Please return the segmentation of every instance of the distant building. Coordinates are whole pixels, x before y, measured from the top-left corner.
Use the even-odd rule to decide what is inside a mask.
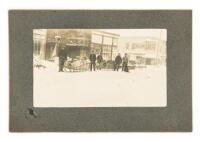
[[[158,39],[159,38],[145,37],[140,37],[136,38],[130,37],[124,37],[119,40],[119,47],[123,53],[128,53],[129,57],[129,58],[131,61],[135,61],[139,63],[152,64],[164,64],[166,61],[166,41]]]
[[[100,30],[80,29],[49,29],[47,30],[42,32],[39,30],[34,30],[34,55],[39,56],[44,59],[50,60],[55,56],[57,55],[58,47],[58,45],[61,46],[65,47],[68,52],[68,57],[74,58],[77,57],[88,57],[92,49],[96,54],[100,54],[103,56],[104,60],[112,60],[115,56],[117,54],[118,42],[119,35],[113,33],[105,32]],[[38,41],[44,43],[40,45],[39,46],[40,48],[38,49]],[[40,35],[38,38],[38,33],[40,33]]]
[[[145,41],[145,47],[146,55],[145,53],[146,63],[149,64],[162,64],[164,63],[165,65],[166,61],[166,41],[158,39],[149,39]]]

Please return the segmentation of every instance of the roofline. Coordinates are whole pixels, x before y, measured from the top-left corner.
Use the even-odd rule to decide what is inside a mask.
[[[101,33],[115,36],[120,37],[120,35],[115,33],[107,32],[104,31],[100,29],[95,29],[91,31],[93,32],[97,32]]]

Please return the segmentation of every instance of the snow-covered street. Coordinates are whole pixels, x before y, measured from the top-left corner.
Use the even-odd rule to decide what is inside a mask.
[[[131,70],[130,73],[122,72],[123,71],[115,72],[110,70],[105,71],[105,70],[93,72],[88,71],[86,72],[76,72],[72,73],[68,72],[58,72],[58,67],[53,63],[46,63],[47,68],[43,69],[34,68],[34,106],[37,107],[162,107],[166,106],[167,102],[166,79],[166,69],[163,65],[159,67],[153,66],[141,69]]]

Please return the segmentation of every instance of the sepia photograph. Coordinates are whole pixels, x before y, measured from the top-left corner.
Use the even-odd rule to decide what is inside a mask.
[[[10,86],[9,127],[10,132],[192,132],[192,38],[192,10],[11,10],[9,13],[9,62]]]
[[[167,48],[167,29],[33,29],[33,80],[34,84],[33,97],[34,107],[167,107],[167,102],[166,62],[167,56],[166,52]]]

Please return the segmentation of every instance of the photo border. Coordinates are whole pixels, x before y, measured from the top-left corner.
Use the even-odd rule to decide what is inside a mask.
[[[9,10],[9,43],[10,65],[10,113],[9,130],[12,132],[191,132],[192,130],[192,10]],[[33,107],[33,29],[65,29],[63,28],[96,29],[167,29],[167,107],[102,107],[60,108],[45,108]]]

